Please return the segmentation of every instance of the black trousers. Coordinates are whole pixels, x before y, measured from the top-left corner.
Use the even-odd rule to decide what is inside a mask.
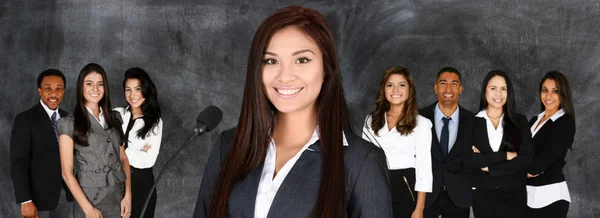
[[[526,212],[526,216],[529,217],[535,217],[556,218],[566,218],[567,216],[568,211],[569,207],[569,202],[565,200],[559,200],[545,207],[541,208],[533,208],[527,207]]]
[[[447,191],[441,190],[437,199],[430,207],[426,207],[424,211],[424,218],[438,218],[440,214],[444,218],[469,218],[470,214],[470,208],[459,208],[453,203],[448,195]]]
[[[393,218],[410,218],[415,208],[416,204],[417,193],[414,191],[415,181],[415,168],[409,168],[407,169],[393,170],[389,170],[391,186],[392,196]]]
[[[154,183],[154,177],[152,168],[140,169],[131,166],[131,180],[132,202],[132,207],[131,218],[137,218],[141,215],[141,211],[145,202],[145,200],[150,190]],[[145,212],[144,214],[144,218],[154,218],[154,215],[157,198],[155,190],[151,197]]]
[[[516,218],[525,217],[525,211],[527,207],[527,199],[526,186],[516,188],[503,190],[487,190],[477,189],[473,191],[473,210],[475,218]]]

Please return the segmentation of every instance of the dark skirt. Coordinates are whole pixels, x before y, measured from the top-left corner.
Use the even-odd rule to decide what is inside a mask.
[[[140,169],[131,166],[131,180],[132,202],[132,210],[131,217],[138,218],[141,214],[144,203],[149,192],[155,181],[152,168]],[[157,199],[156,191],[154,191],[151,197],[145,212],[144,214],[144,218],[153,218]]]
[[[414,188],[416,180],[415,177],[415,168],[410,168],[406,169],[390,170],[389,171],[391,186],[392,196],[393,218],[410,218],[415,208],[416,204],[417,194]]]
[[[489,190],[477,189],[473,191],[473,212],[476,218],[502,218],[507,217],[514,218],[525,217],[525,211],[527,207],[527,199],[526,186],[516,188],[503,190]]]

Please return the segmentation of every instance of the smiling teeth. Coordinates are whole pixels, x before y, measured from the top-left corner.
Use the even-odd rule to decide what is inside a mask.
[[[98,94],[90,94],[90,96],[94,97],[98,97],[100,95]]]
[[[301,88],[299,89],[276,89],[279,94],[286,95],[292,95],[298,93],[301,89]]]

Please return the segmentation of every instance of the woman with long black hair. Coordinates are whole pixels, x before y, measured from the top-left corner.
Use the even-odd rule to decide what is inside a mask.
[[[161,144],[163,123],[161,117],[161,111],[157,97],[157,91],[155,86],[149,75],[142,68],[130,68],[125,73],[125,78],[123,81],[123,88],[128,106],[124,108],[120,107],[113,109],[117,113],[116,117],[122,122],[121,126],[125,136],[124,148],[131,167],[132,209],[132,217],[139,217],[147,195],[154,183],[153,166],[155,164]],[[154,190],[151,197],[143,217],[153,218],[154,214],[157,197]]]
[[[385,156],[380,149],[349,131],[349,115],[343,91],[334,35],[324,16],[315,10],[296,6],[290,6],[277,11],[262,22],[254,36],[249,57],[241,111],[237,127],[222,133],[212,150],[205,169],[193,217],[223,218],[228,217],[284,217],[288,218],[301,217],[391,217],[391,201],[389,185],[386,178]]]
[[[129,217],[131,210],[131,200],[130,169],[128,160],[123,147],[123,134],[117,120],[110,112],[111,107],[108,82],[104,69],[98,64],[90,63],[81,70],[77,80],[76,103],[74,111],[66,117],[61,118],[56,126],[59,137],[61,164],[63,178],[78,204],[74,204],[74,218],[102,217],[106,218]],[[73,173],[74,157],[79,165],[79,170],[76,177]]]
[[[562,170],[566,163],[565,159],[567,151],[571,149],[574,139],[576,127],[575,124],[575,113],[572,101],[571,88],[568,79],[563,73],[556,71],[551,71],[545,75],[539,85],[540,105],[542,112],[530,120],[530,129],[532,134],[535,153],[532,164],[528,171],[527,193],[528,195],[527,203],[528,207],[527,212],[527,217],[567,217],[569,206],[570,196],[565,178]]]
[[[516,109],[513,86],[507,74],[499,70],[488,72],[482,83],[479,112],[476,116],[474,123],[474,141],[472,163],[475,168],[473,174],[473,210],[475,217],[524,217],[526,205],[526,175],[527,169],[531,164],[533,153],[531,142],[531,136],[525,116],[517,113]]]

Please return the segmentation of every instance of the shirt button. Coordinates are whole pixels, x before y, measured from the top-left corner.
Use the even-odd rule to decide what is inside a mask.
[[[108,157],[111,157],[112,159],[113,155],[112,153],[108,155],[110,156]]]
[[[100,171],[97,169],[93,172],[98,173]]]
[[[97,197],[94,197],[93,200],[97,200]]]
[[[111,140],[109,139],[107,139],[107,142],[111,142]]]

